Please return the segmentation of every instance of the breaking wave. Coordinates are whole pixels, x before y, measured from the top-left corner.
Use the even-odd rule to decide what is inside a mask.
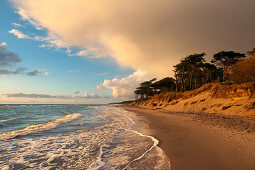
[[[73,120],[77,119],[83,115],[78,113],[75,113],[68,115],[45,123],[34,125],[28,126],[22,129],[12,131],[0,134],[0,140],[5,140],[14,138],[18,136],[22,136],[30,134],[44,131],[49,130],[55,128],[61,124],[69,122]]]
[[[169,170],[171,165],[169,160],[162,149],[158,147],[159,140],[150,135],[150,132],[145,121],[133,113],[125,110],[119,107],[99,106],[91,106],[82,108],[78,105],[73,105],[67,106],[63,105],[50,108],[43,107],[45,112],[38,112],[48,118],[53,114],[54,108],[60,116],[64,112],[75,113],[56,119],[52,117],[46,120],[55,119],[48,122],[25,127],[21,129],[0,134],[0,169],[87,169],[91,170],[112,169],[156,169]],[[33,117],[36,114],[30,110],[34,108],[28,108],[24,111],[31,111],[28,115]],[[26,135],[46,131],[46,132],[27,136]],[[66,123],[76,119],[76,122]],[[23,136],[22,138],[16,138],[14,137]],[[39,110],[35,107],[33,111]],[[19,115],[20,118],[26,115]],[[47,130],[54,128],[54,130],[48,131]],[[60,124],[65,124],[58,128]]]

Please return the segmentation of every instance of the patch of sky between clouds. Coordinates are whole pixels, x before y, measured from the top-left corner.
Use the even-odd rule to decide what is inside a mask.
[[[92,58],[107,57],[107,55],[105,55],[104,49],[101,44],[100,46],[98,43],[97,47],[89,48],[85,48],[73,47],[69,46],[62,41],[61,38],[54,34],[49,32],[46,28],[45,28],[37,21],[30,17],[24,9],[20,8],[19,7],[15,13],[19,15],[22,22],[23,23],[15,23],[17,22],[12,23],[13,27],[16,27],[9,30],[9,33],[14,35],[15,36],[20,39],[31,39],[33,40],[42,42],[42,44],[38,47],[49,49],[54,48],[55,50],[64,52],[69,56],[85,56],[89,58]],[[23,32],[23,30],[25,30],[28,29],[30,32],[33,31],[33,33],[29,33],[29,34]],[[25,29],[21,30],[19,30],[23,28],[27,28]]]
[[[17,29],[14,28],[8,31],[9,33],[14,35],[15,36],[19,39],[29,39],[42,42],[42,44],[38,46],[41,48],[44,48],[49,49],[53,48],[57,51],[61,51],[66,53],[69,56],[84,56],[90,58],[94,58],[107,57],[105,54],[104,56],[103,47],[93,48],[83,48],[73,47],[69,47],[63,43],[58,36],[53,34],[49,35],[43,35],[46,33],[40,34],[42,33],[36,33],[26,34],[21,31]],[[39,30],[42,31],[46,31],[44,30]],[[16,27],[16,22],[15,25]]]

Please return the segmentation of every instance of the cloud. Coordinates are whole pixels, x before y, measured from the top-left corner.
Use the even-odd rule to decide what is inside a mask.
[[[47,76],[51,73],[45,71],[42,73],[46,76]]]
[[[30,94],[18,93],[15,93],[11,94],[6,94],[7,97],[17,97],[32,98],[67,98],[67,96],[58,96],[54,95],[42,94],[36,94],[32,93]]]
[[[99,0],[77,0],[73,1],[67,0],[46,0],[42,1],[36,0],[12,0],[14,3],[23,19],[28,21],[35,25],[40,25],[48,30],[49,34],[55,35],[56,40],[50,42],[58,45],[64,44],[68,47],[79,47],[87,49],[98,49],[93,51],[97,52],[101,50],[100,56],[111,56],[115,58],[120,65],[131,67],[135,69],[140,69],[155,73],[160,77],[168,75],[172,72],[172,66],[179,62],[180,58],[184,57],[189,54],[203,52],[210,54],[223,50],[229,50],[246,51],[254,47],[255,41],[255,22],[250,22],[254,20],[255,12],[254,8],[255,2],[250,0],[188,0],[109,0],[105,1]],[[87,51],[81,51],[80,55],[87,55]]]
[[[0,48],[1,46],[6,47],[7,45],[7,43],[3,42],[0,44]]]
[[[30,36],[24,34],[20,31],[16,29],[13,29],[9,31],[8,32],[16,36],[17,38],[22,39],[31,39],[31,37],[28,37]]]
[[[43,74],[47,76],[48,74],[49,76],[49,73],[38,69],[36,69],[30,72],[27,72],[26,75],[31,76],[37,76],[39,74]]]
[[[0,68],[1,66],[0,72],[0,76],[13,75],[24,73],[23,72],[27,69],[23,67],[19,67],[15,69],[11,69],[10,71],[9,67],[14,67],[16,64],[21,62],[22,61],[18,54],[17,54],[13,52],[9,51],[6,49],[7,45],[4,41],[0,46]]]
[[[49,76],[49,72],[44,71],[39,69],[36,69],[32,71],[24,73],[28,68],[22,67],[17,67],[16,65],[22,61],[18,54],[14,52],[7,50],[7,44],[4,42],[0,44],[0,76],[13,75],[21,74],[25,73],[26,75],[31,76],[36,76],[41,73],[47,76],[48,74]]]
[[[0,76],[2,76],[13,75],[11,74],[15,75],[25,73],[23,72],[27,69],[26,68],[20,67],[18,68],[15,69],[17,70],[10,70],[4,69],[0,69]]]
[[[87,99],[100,98],[100,97],[94,94],[83,93],[85,94],[80,96],[76,95],[75,96],[69,95],[55,95],[43,94],[29,93],[31,94],[21,93],[13,93],[11,94],[4,94],[8,97],[12,97],[21,98],[19,97],[26,98],[47,98],[64,99]]]
[[[77,94],[76,95],[80,93],[80,91],[77,91],[73,94]]]
[[[79,97],[84,98],[99,98],[99,96],[92,93],[93,94],[85,93],[84,94],[84,95]]]
[[[43,28],[40,23],[33,19],[28,15],[24,9],[20,8],[15,12],[18,13],[21,17],[21,19],[27,21],[33,25],[37,30],[39,30],[43,29]],[[17,24],[14,25],[17,26]]]
[[[97,90],[100,91],[104,91],[105,89],[103,85],[97,85]]]
[[[0,49],[0,65],[1,67],[5,67],[12,66],[22,61],[18,55],[18,54],[15,53],[7,50],[6,47],[7,45],[4,41],[2,44],[1,42]]]
[[[134,91],[138,85],[144,81],[154,78],[154,76],[150,74],[143,71],[137,71],[127,77],[121,78],[120,79],[116,78],[115,78],[111,80],[104,80],[103,85],[103,86],[112,90],[112,95],[115,97],[130,98],[134,98]]]
[[[68,48],[68,46],[62,41],[58,39],[57,35],[56,35],[52,33],[45,37],[43,36],[34,35],[34,33],[30,35],[25,34],[22,32],[16,29],[11,29],[13,30],[8,31],[9,33],[14,35],[15,36],[19,39],[31,39],[36,41],[40,41],[45,43],[47,44],[42,44],[38,46],[41,48]],[[74,54],[71,54],[72,51],[67,50],[66,53],[70,55],[71,56],[83,56],[83,51],[78,52]]]
[[[100,76],[105,76],[109,73],[104,72],[96,75]]]
[[[14,22],[14,23],[11,24],[15,27],[24,27],[22,25]]]

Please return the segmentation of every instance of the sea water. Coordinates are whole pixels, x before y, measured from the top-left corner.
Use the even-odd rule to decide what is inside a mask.
[[[157,146],[159,141],[152,136],[148,135],[149,132],[145,122],[134,114],[119,107],[100,105],[0,105],[0,169],[89,169],[93,170],[102,169],[170,169],[170,162],[161,148]]]

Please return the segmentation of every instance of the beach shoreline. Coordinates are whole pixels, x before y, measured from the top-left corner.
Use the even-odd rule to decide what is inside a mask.
[[[208,170],[245,169],[243,170],[255,169],[255,140],[254,117],[242,118],[238,118],[207,114],[196,114],[178,113],[170,112],[164,109],[154,109],[125,105],[121,105],[122,108],[128,111],[134,112],[138,116],[143,118],[148,124],[152,134],[155,137],[159,140],[159,147],[162,148],[170,160],[171,164],[171,169],[176,170],[197,170],[199,169]]]

